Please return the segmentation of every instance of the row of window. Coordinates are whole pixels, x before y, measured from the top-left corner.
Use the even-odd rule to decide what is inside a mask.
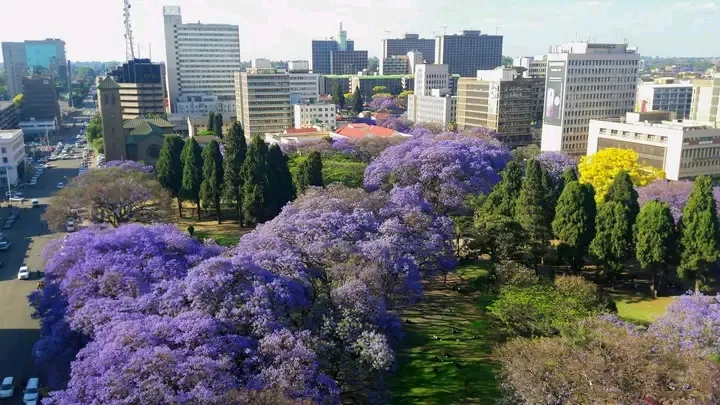
[[[639,61],[637,60],[604,60],[571,60],[569,63],[570,66],[637,66]]]

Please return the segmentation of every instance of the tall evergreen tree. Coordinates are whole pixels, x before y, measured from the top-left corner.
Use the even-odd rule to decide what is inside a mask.
[[[262,222],[266,219],[265,214],[265,206],[269,192],[269,181],[268,176],[269,170],[268,161],[268,149],[267,144],[258,136],[254,136],[250,144],[241,171],[241,178],[243,194],[242,197],[242,209],[246,220],[249,224],[254,225]]]
[[[633,185],[631,177],[624,169],[617,174],[610,185],[606,194],[603,199],[605,202],[612,201],[616,201],[628,207],[631,226],[633,226],[640,210],[638,199],[638,194]]]
[[[201,220],[200,211],[200,189],[202,181],[202,174],[203,160],[201,155],[202,151],[196,140],[191,137],[185,143],[182,153],[181,158],[183,166],[183,171],[182,186],[180,192],[181,197],[186,200],[192,201],[196,203],[198,220]]]
[[[363,111],[364,107],[363,98],[360,92],[360,91],[359,87],[356,87],[353,93],[353,112],[357,114],[358,114]]]
[[[675,223],[668,204],[655,200],[647,202],[641,209],[635,225],[635,245],[636,257],[642,268],[649,272],[652,277],[651,288],[654,296],[656,298],[669,263],[672,259],[675,248]]]
[[[160,152],[158,160],[156,164],[157,179],[161,184],[170,191],[172,197],[177,199],[179,217],[182,218],[182,199],[180,195],[180,191],[182,187],[183,174],[182,153],[185,142],[182,138],[176,135],[169,135],[164,138],[164,142]]]
[[[322,156],[318,151],[314,151],[309,154],[307,158],[298,165],[295,177],[295,186],[297,190],[297,194],[302,194],[309,186],[316,186],[323,187],[322,174]]]
[[[568,167],[563,171],[562,176],[565,185],[566,185],[574,181],[579,181],[579,179],[576,168],[572,167]]]
[[[208,115],[208,123],[207,127],[208,131],[214,131],[215,119],[215,113],[211,111]]]
[[[559,247],[561,254],[568,263],[573,271],[577,272],[582,268],[583,260],[589,246],[595,235],[596,205],[594,198],[594,192],[590,184],[580,184],[576,181],[571,181],[565,187],[558,201],[552,228],[555,234],[561,243]]]
[[[224,199],[235,202],[236,213],[241,227],[243,226],[242,203],[242,184],[241,169],[247,153],[247,145],[242,125],[238,122],[234,122],[226,137],[224,145]]]
[[[336,83],[333,84],[332,91],[332,99],[333,103],[341,109],[343,109],[345,105],[345,97],[344,93],[340,84],[336,82]]]
[[[287,162],[287,158],[282,152],[278,144],[270,146],[268,154],[269,172],[269,182],[272,186],[269,191],[269,200],[266,204],[267,209],[266,212],[267,218],[272,218],[278,215],[284,206],[295,198],[295,191],[291,173],[290,173]]]
[[[596,219],[596,235],[590,245],[590,252],[598,258],[605,266],[609,277],[613,284],[619,271],[623,268],[625,262],[631,255],[633,246],[632,227],[630,220],[631,214],[631,209],[625,206],[620,202],[611,200],[600,205]]]
[[[213,130],[216,136],[222,139],[223,137],[222,128],[223,130],[223,117],[221,113],[217,113],[219,114],[216,114],[214,120],[215,120]]]
[[[713,197],[712,180],[707,176],[700,176],[695,179],[694,186],[687,203],[684,208],[681,219],[680,234],[680,242],[681,252],[678,270],[679,275],[686,279],[695,281],[695,290],[699,291],[701,284],[709,279],[710,271],[720,255],[720,225],[718,221],[716,202]]]
[[[203,166],[203,179],[201,185],[200,196],[205,205],[213,207],[217,216],[218,224],[222,223],[220,202],[222,194],[223,181],[224,177],[223,168],[223,158],[219,144],[216,140],[211,140],[207,146],[202,150]]]
[[[510,161],[506,166],[502,173],[502,180],[497,184],[484,202],[480,210],[480,215],[496,214],[510,217],[514,217],[515,205],[516,201],[519,194],[522,183],[522,169],[518,163],[514,161]]]
[[[551,230],[550,219],[548,215],[547,196],[550,191],[544,186],[541,164],[535,159],[530,159],[527,163],[525,175],[515,208],[515,219],[523,229],[526,235],[527,243],[529,250],[534,257],[536,265],[544,253],[551,237]]]

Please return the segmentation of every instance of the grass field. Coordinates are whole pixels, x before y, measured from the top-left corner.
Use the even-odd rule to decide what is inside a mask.
[[[192,206],[191,204],[185,204],[184,210],[185,214],[183,218],[175,218],[175,224],[183,231],[187,232],[189,226],[192,225],[194,228],[194,236],[201,240],[209,238],[214,239],[220,246],[233,247],[237,244],[241,236],[253,230],[250,228],[241,228],[236,220],[224,220],[222,224],[218,224],[216,219],[205,219],[198,221],[196,216],[192,216],[188,215]],[[228,216],[233,215],[229,210],[226,214]]]
[[[323,158],[323,183],[326,185],[337,182],[341,183],[349,187],[363,187],[364,171],[368,164],[355,161],[340,156],[332,158]],[[303,156],[294,156],[287,162],[293,178],[297,169],[297,165],[301,163],[307,157]]]
[[[484,310],[491,300],[476,293],[466,291],[469,282],[478,277],[488,277],[484,265],[461,266],[457,272],[448,276],[447,286],[443,286],[442,278],[438,277],[426,283],[424,300],[403,315],[403,319],[412,321],[404,324],[406,337],[398,354],[399,369],[392,375],[391,386],[394,404],[485,404],[494,402],[500,395],[495,375],[496,365],[488,358],[498,338],[487,326]]]
[[[617,305],[619,316],[627,321],[639,324],[646,325],[650,323],[665,312],[666,307],[672,302],[673,297],[660,297],[653,299],[643,294],[633,294],[627,293],[623,294],[615,293],[610,295]]]

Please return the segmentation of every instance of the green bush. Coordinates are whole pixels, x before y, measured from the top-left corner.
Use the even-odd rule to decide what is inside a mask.
[[[498,289],[506,286],[527,287],[539,283],[539,278],[536,276],[535,271],[519,263],[507,261],[496,264],[493,273],[494,279],[494,283]]]

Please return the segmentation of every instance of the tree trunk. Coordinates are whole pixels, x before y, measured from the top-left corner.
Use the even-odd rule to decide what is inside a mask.
[[[700,292],[700,280],[701,279],[697,278],[695,280],[695,291],[696,293]]]
[[[178,207],[179,218],[183,218],[182,215],[182,201],[180,197],[177,197],[177,201]]]
[[[197,218],[199,222],[201,219],[201,207],[200,200],[196,200],[197,214]]]
[[[220,203],[219,198],[216,202],[216,209],[218,224],[222,224],[221,211]]]
[[[657,283],[658,279],[657,274],[654,270],[652,273],[652,278],[650,287],[652,296],[656,299],[658,295],[657,290]]]

